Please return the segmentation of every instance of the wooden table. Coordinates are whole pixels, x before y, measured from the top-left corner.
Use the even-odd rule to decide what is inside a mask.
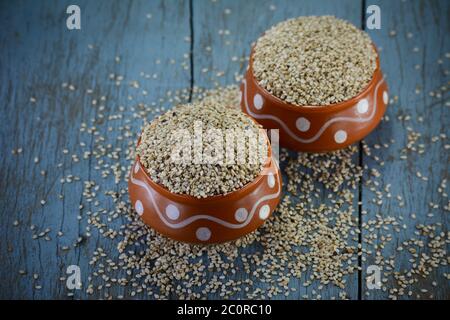
[[[89,257],[103,239],[95,235],[72,248],[84,228],[77,217],[83,198],[83,180],[101,180],[101,174],[90,161],[73,162],[70,155],[81,152],[80,142],[93,143],[82,139],[79,129],[83,122],[87,123],[97,115],[86,88],[107,96],[106,113],[116,113],[121,106],[127,107],[142,101],[156,101],[168,91],[196,86],[212,87],[211,80],[202,72],[204,68],[225,72],[217,81],[222,85],[233,83],[236,74],[242,74],[247,64],[238,61],[248,56],[251,43],[270,26],[291,16],[332,14],[365,28],[366,6],[376,3],[381,9],[381,30],[367,30],[381,51],[381,61],[394,101],[387,111],[390,121],[379,126],[365,141],[371,145],[395,139],[394,147],[377,152],[386,161],[381,170],[384,184],[391,184],[392,200],[379,206],[372,203],[373,195],[362,181],[360,188],[360,204],[356,209],[363,223],[380,216],[405,216],[406,229],[394,234],[394,244],[414,236],[416,223],[437,222],[448,233],[448,199],[436,190],[441,181],[448,178],[449,166],[448,140],[450,119],[448,90],[450,61],[449,22],[450,2],[444,1],[339,0],[225,1],[194,0],[186,1],[75,1],[81,9],[81,30],[68,30],[66,26],[66,8],[72,1],[4,1],[0,3],[0,99],[1,103],[0,140],[0,210],[1,214],[0,229],[0,298],[37,299],[68,298],[65,283],[58,280],[70,264],[80,265],[81,270],[89,270]],[[389,294],[382,290],[367,290],[364,279],[367,266],[373,263],[373,256],[362,263],[362,271],[349,279],[346,291],[350,299],[385,299]],[[435,143],[426,144],[422,155],[412,155],[406,162],[399,159],[399,151],[406,143],[408,127],[420,132],[425,140],[441,135]],[[449,282],[444,275],[449,273],[449,266],[441,266],[417,288],[428,287],[434,298],[450,298]],[[126,80],[142,78],[142,73],[150,75],[138,91],[127,85],[117,86],[109,78],[110,74],[122,75]],[[103,128],[128,125],[137,135],[143,122],[109,121]],[[41,231],[51,227],[49,242],[42,238],[32,240],[31,224]],[[289,298],[299,299],[314,288],[303,288],[300,280],[291,283],[299,290]],[[80,177],[81,181],[61,184],[59,180],[69,174]],[[125,144],[115,132],[107,136],[113,146]],[[73,298],[101,298],[78,289]],[[360,164],[370,166],[374,159],[361,153]],[[336,296],[335,288],[323,289],[322,298]],[[401,195],[405,206],[399,207],[396,195]],[[429,179],[425,182],[417,177],[417,170]],[[120,188],[107,179],[110,188]],[[67,252],[60,249],[65,245],[72,247]],[[20,148],[22,152],[13,156],[12,151]],[[64,237],[57,237],[58,230],[64,231]],[[83,272],[82,281],[86,280],[88,272]],[[430,201],[439,207],[430,209]],[[39,279],[33,280],[33,273],[39,274]],[[417,217],[414,222],[410,217],[414,213]],[[184,60],[187,68],[179,67]]]

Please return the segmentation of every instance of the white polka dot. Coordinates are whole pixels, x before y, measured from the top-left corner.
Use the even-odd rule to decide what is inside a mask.
[[[259,110],[263,107],[263,99],[261,95],[260,94],[256,94],[254,97],[253,101],[254,103],[255,108]]]
[[[363,114],[367,112],[369,107],[369,103],[367,99],[363,99],[359,101],[357,105],[357,109],[358,113]]]
[[[342,143],[346,141],[347,137],[347,135],[346,131],[342,130],[338,130],[335,134],[334,136],[334,140],[338,143]]]
[[[139,170],[139,165],[136,161],[136,164],[134,168],[134,173],[136,174]]]
[[[389,101],[389,97],[387,92],[385,90],[383,93],[383,102],[387,105]]]
[[[243,222],[247,219],[248,215],[248,211],[244,208],[240,208],[236,210],[235,215],[235,219],[239,222]]]
[[[178,209],[175,205],[171,204],[169,204],[166,208],[165,213],[166,211],[166,215],[172,220],[175,220],[179,218],[180,214]]]
[[[272,188],[275,186],[275,178],[273,174],[274,173],[268,173],[267,182],[269,187]]]
[[[201,227],[197,229],[196,234],[197,239],[201,241],[205,241],[209,240],[211,236],[211,232],[209,228],[203,227]]]
[[[141,216],[143,214],[144,210],[142,202],[139,200],[138,199],[135,203],[135,209],[139,216]]]
[[[267,205],[262,206],[259,211],[259,217],[263,220],[267,219],[269,215],[270,211],[270,209],[269,205],[265,204]]]
[[[303,117],[301,117],[296,120],[296,126],[299,131],[304,132],[308,131],[310,127],[310,121],[307,119]]]

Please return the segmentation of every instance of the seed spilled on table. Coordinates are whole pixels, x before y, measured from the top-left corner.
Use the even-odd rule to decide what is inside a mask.
[[[288,190],[290,194],[285,196],[273,218],[266,222],[262,228],[238,240],[220,245],[194,246],[167,239],[146,226],[138,217],[128,202],[119,201],[118,212],[127,212],[130,222],[124,225],[117,235],[121,238],[118,248],[120,254],[118,261],[108,258],[111,254],[98,247],[90,263],[96,266],[95,275],[108,275],[108,282],[131,286],[130,296],[146,293],[154,298],[176,297],[182,299],[202,298],[209,294],[215,294],[223,298],[230,298],[238,294],[248,298],[270,298],[279,294],[289,296],[293,291],[290,282],[291,277],[300,278],[309,267],[314,271],[303,285],[308,286],[317,281],[323,285],[332,284],[344,289],[346,275],[356,272],[358,252],[357,233],[353,231],[357,226],[352,206],[353,194],[361,175],[361,170],[351,159],[357,151],[356,146],[328,155],[299,154],[297,158],[289,156],[284,150],[280,160],[287,164]],[[239,91],[234,87],[201,93],[203,101],[221,101],[226,105],[233,106],[238,101]],[[316,183],[322,183],[326,189],[338,193],[332,205],[317,204]],[[224,278],[239,272],[245,272],[250,275],[246,280],[236,280]],[[245,248],[258,242],[261,247],[257,252],[250,252]],[[266,283],[267,289],[253,288],[255,281]],[[116,269],[122,269],[128,276],[115,278]],[[97,288],[91,283],[86,290],[92,295]],[[301,167],[314,171],[309,175],[301,174]],[[302,203],[292,203],[292,197],[299,197]],[[346,298],[345,292],[341,292],[339,298]]]
[[[450,272],[436,272],[439,267],[447,268],[450,234],[443,223],[430,221],[424,213],[401,210],[390,213],[381,204],[397,207],[397,195],[404,203],[406,195],[390,194],[390,185],[384,185],[381,167],[389,154],[396,162],[407,161],[409,166],[414,166],[416,157],[423,156],[428,150],[429,142],[449,148],[446,137],[442,132],[431,138],[407,126],[405,116],[397,121],[405,126],[405,139],[397,138],[380,145],[370,146],[363,141],[364,168],[358,166],[358,147],[354,146],[341,151],[323,155],[283,153],[280,158],[285,176],[285,196],[276,213],[260,230],[234,242],[206,247],[186,245],[164,238],[148,227],[141,221],[129,202],[126,188],[127,174],[133,161],[137,129],[132,124],[165,111],[164,103],[175,104],[188,102],[191,94],[205,99],[228,95],[232,101],[239,101],[238,88],[220,88],[212,94],[195,87],[170,91],[160,99],[150,102],[133,103],[129,106],[118,106],[116,111],[109,114],[97,105],[98,115],[82,124],[80,130],[81,148],[80,159],[92,163],[90,174],[81,178],[84,184],[82,217],[80,234],[87,239],[77,247],[71,245],[79,238],[68,231],[49,230],[59,241],[39,245],[56,245],[66,266],[73,263],[68,257],[85,252],[90,258],[89,274],[82,291],[68,292],[67,296],[85,297],[84,292],[96,298],[117,299],[134,297],[145,298],[176,298],[193,299],[217,297],[230,298],[240,297],[261,299],[282,295],[292,298],[357,298],[346,294],[352,291],[352,279],[356,278],[361,266],[376,264],[382,268],[382,290],[365,291],[365,295],[382,294],[392,299],[414,297],[433,297],[429,286],[436,285],[430,279],[444,282],[450,280]],[[443,206],[439,211],[446,215],[450,210],[447,179],[441,177],[434,186]],[[375,201],[372,207],[361,211],[362,222],[355,211],[359,201],[355,196],[361,186]],[[17,228],[26,228],[37,242],[45,238],[45,226],[31,224],[21,221]],[[63,201],[63,193],[72,192],[77,180],[72,184],[66,184],[54,194]],[[118,86],[126,84],[122,75],[113,75],[110,81]],[[33,271],[29,266],[22,266],[18,273],[30,278]],[[68,95],[81,89],[82,85],[66,84]],[[415,234],[405,234],[405,228],[410,223],[415,229]],[[61,268],[59,280],[66,281],[65,268]],[[399,151],[385,150],[398,143]],[[66,170],[61,162],[56,165],[56,170]],[[12,150],[13,154],[22,154],[22,148]],[[306,294],[301,296],[296,290],[305,288]],[[65,150],[67,161],[72,162],[69,152]],[[142,74],[143,81],[152,75]],[[93,89],[86,89],[87,94],[93,94]],[[338,290],[327,290],[335,285]],[[389,123],[389,117],[385,116],[384,121]],[[100,116],[109,121],[103,123]],[[402,240],[396,243],[401,234]],[[55,173],[50,169],[48,175]]]
[[[358,190],[364,171],[369,172],[377,167],[362,168],[357,164],[358,146],[352,146],[343,150],[327,154],[288,153],[284,149],[279,157],[285,174],[286,193],[276,212],[260,229],[238,240],[220,245],[196,246],[177,242],[164,237],[145,225],[134,211],[126,196],[126,188],[114,195],[116,205],[115,214],[127,217],[128,221],[118,230],[101,221],[101,211],[90,216],[90,225],[103,231],[103,237],[119,240],[117,247],[119,256],[100,246],[94,252],[90,263],[93,269],[86,292],[90,294],[103,294],[107,299],[140,296],[155,298],[201,299],[210,296],[225,298],[242,297],[252,299],[270,298],[281,295],[292,297],[296,290],[291,281],[302,281],[301,286],[312,287],[311,293],[301,297],[320,299],[322,290],[331,285],[340,288],[331,299],[347,299],[348,280],[360,270],[360,262],[372,261],[383,269],[382,279],[391,278],[396,287],[388,287],[383,283],[382,290],[387,291],[392,299],[414,293],[410,288],[419,280],[428,276],[435,268],[446,263],[445,247],[449,242],[449,234],[444,232],[440,224],[417,225],[420,235],[432,244],[427,255],[419,256],[408,249],[423,247],[423,240],[411,238],[404,241],[401,245],[412,256],[416,255],[419,262],[402,271],[394,271],[397,258],[382,250],[393,243],[391,232],[400,233],[403,227],[401,219],[376,215],[376,219],[366,219],[361,225],[356,208]],[[205,92],[196,87],[195,94],[202,99],[219,100],[230,106],[235,105],[239,98],[239,90],[234,86]],[[381,188],[382,176],[370,176],[365,178],[364,185],[376,196],[378,206],[384,198],[389,198],[389,187]],[[381,166],[383,162],[367,144],[363,143],[363,153]],[[107,288],[128,287],[125,295],[111,296]],[[130,162],[133,158],[133,143],[130,139],[128,155]],[[233,276],[244,272],[249,277],[237,278]],[[383,147],[388,148],[391,144],[385,143]]]

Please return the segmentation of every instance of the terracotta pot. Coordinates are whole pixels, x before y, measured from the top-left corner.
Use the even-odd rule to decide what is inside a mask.
[[[202,243],[206,244],[223,242],[239,238],[253,231],[264,223],[278,204],[281,194],[281,175],[277,164],[271,155],[271,148],[269,144],[269,157],[260,175],[242,188],[231,193],[199,199],[192,196],[172,193],[164,187],[152,181],[138,157],[132,167],[128,184],[130,199],[136,211],[145,223],[160,233],[175,240],[191,243]]]
[[[252,117],[267,129],[280,129],[280,145],[296,151],[319,152],[325,152],[344,148],[349,145],[362,139],[367,135],[379,124],[388,104],[388,89],[377,58],[377,66],[372,79],[363,91],[352,99],[339,103],[326,106],[298,106],[287,103],[271,94],[265,89],[259,85],[253,74],[252,68],[253,56],[252,52],[248,68],[241,86],[241,107],[243,111]]]

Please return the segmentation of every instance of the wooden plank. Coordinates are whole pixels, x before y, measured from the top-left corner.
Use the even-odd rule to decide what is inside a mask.
[[[367,214],[362,216],[365,224],[381,219],[392,218],[399,222],[399,233],[391,226],[386,230],[375,230],[377,237],[372,243],[380,247],[378,251],[367,240],[370,233],[367,229],[363,229],[364,248],[371,251],[363,263],[363,279],[367,277],[366,268],[371,265],[381,265],[375,260],[376,252],[380,251],[384,257],[395,260],[394,270],[403,275],[411,268],[412,264],[409,259],[414,258],[408,249],[413,248],[420,255],[427,252],[430,256],[430,237],[416,234],[418,224],[435,225],[437,229],[434,233],[445,232],[444,238],[448,239],[448,212],[443,209],[448,203],[448,198],[437,191],[441,181],[448,178],[449,166],[449,151],[443,147],[448,144],[450,114],[448,105],[448,89],[441,91],[442,86],[448,87],[448,80],[450,43],[447,38],[450,28],[448,17],[450,6],[447,1],[380,1],[371,1],[381,8],[382,26],[381,30],[370,30],[369,33],[381,50],[381,65],[387,77],[391,97],[399,97],[388,107],[387,114],[390,120],[381,124],[366,140],[368,145],[388,143],[392,139],[396,140],[390,147],[373,150],[372,156],[364,156],[363,161],[370,168],[376,168],[382,176],[378,179],[381,189],[390,184],[391,199],[383,195],[383,203],[379,206],[372,202],[375,197],[367,184],[369,174],[364,177],[365,183],[362,190],[362,205]],[[450,289],[444,274],[449,272],[449,266],[441,266],[426,277],[417,276],[418,282],[405,288],[405,295],[400,298],[432,298],[449,299]],[[385,275],[390,271],[384,266],[383,271],[386,282],[382,285],[388,289],[369,290],[363,282],[363,298],[376,299],[384,299],[390,297],[389,289],[400,287],[391,275]],[[401,160],[402,150],[407,145],[409,130],[421,135],[413,146],[418,150],[423,150],[422,154],[410,150],[406,153],[407,159]],[[423,249],[416,245],[406,246],[403,242],[412,238],[424,241]],[[380,166],[373,156],[380,157],[380,161],[384,161],[384,166]],[[433,137],[445,134],[446,138],[438,138],[436,142],[432,142]],[[424,181],[416,175],[418,171],[429,180]],[[392,234],[392,241],[382,241],[388,234]],[[429,202],[437,204],[438,208],[431,208]],[[448,252],[441,259],[448,259]],[[403,247],[403,251],[397,251],[397,247]],[[434,97],[429,95],[431,91],[435,92]],[[448,244],[444,245],[444,249],[448,249]],[[421,289],[429,291],[421,293]],[[448,187],[443,191],[448,193]]]
[[[278,22],[290,18],[305,15],[324,15],[329,14],[348,20],[357,26],[361,25],[362,10],[360,1],[255,1],[223,1],[213,2],[205,0],[193,1],[194,43],[194,85],[201,87],[211,88],[217,84],[224,85],[235,83],[237,75],[243,74],[247,65],[246,59],[249,55],[251,44],[267,29]],[[291,279],[289,286],[298,290],[287,298],[293,299],[299,299],[306,295],[312,298],[320,294],[323,299],[338,298],[341,290],[333,286],[325,286],[324,290],[319,290],[317,283],[307,287],[301,286],[310,275],[309,271],[299,279]],[[350,299],[358,299],[358,272],[347,278],[347,285],[345,291]],[[355,191],[354,216],[358,218],[358,209],[357,202],[359,191]],[[265,285],[254,278],[255,282],[254,287],[264,289]],[[235,276],[237,280],[249,278],[248,274],[242,273]],[[319,201],[323,202],[327,201],[325,192]],[[255,252],[256,245],[248,249],[248,252]],[[279,299],[286,298],[281,295],[275,298]],[[294,152],[290,156],[295,157]],[[287,181],[285,175],[283,181]]]
[[[143,1],[78,1],[82,11],[82,31],[68,31],[65,26],[65,10],[69,2],[43,2],[38,5],[31,1],[0,2],[0,18],[4,26],[0,32],[1,107],[0,146],[3,151],[0,161],[1,219],[0,255],[5,267],[1,268],[0,298],[60,298],[66,296],[65,284],[58,279],[72,263],[81,266],[83,284],[92,270],[87,263],[98,244],[110,253],[116,252],[115,243],[106,241],[93,230],[93,237],[68,251],[61,250],[63,246],[72,246],[79,236],[85,235],[85,219],[78,221],[79,204],[84,202],[82,182],[60,184],[60,179],[69,174],[102,182],[101,173],[95,169],[95,161],[71,162],[71,154],[91,149],[95,142],[87,135],[79,132],[80,124],[96,117],[100,134],[115,146],[125,149],[130,139],[120,140],[119,127],[129,125],[137,134],[142,121],[111,120],[106,117],[117,113],[120,106],[124,106],[127,120],[133,118],[133,107],[140,102],[158,101],[169,89],[186,88],[192,84],[204,87],[212,87],[216,78],[221,85],[232,83],[236,75],[243,73],[250,45],[265,29],[277,22],[290,17],[313,14],[333,14],[361,25],[361,3],[354,1],[276,1],[219,1],[166,2],[162,0],[148,3]],[[392,199],[385,199],[381,208],[373,204],[369,185],[361,188],[364,223],[374,219],[378,216],[392,216],[407,225],[400,233],[392,232],[394,239],[387,244],[384,251],[387,255],[399,255],[396,268],[403,270],[409,266],[408,255],[394,251],[399,243],[414,236],[416,223],[441,223],[444,232],[448,231],[447,215],[443,208],[449,201],[436,190],[442,179],[448,178],[449,153],[444,147],[446,138],[430,144],[432,137],[444,133],[448,136],[449,113],[446,107],[446,91],[439,97],[430,97],[428,93],[448,83],[448,60],[445,56],[450,50],[446,35],[450,28],[442,13],[450,11],[448,2],[402,2],[380,1],[383,29],[369,32],[376,44],[382,47],[382,64],[388,78],[391,94],[399,96],[399,101],[388,109],[390,121],[384,123],[366,140],[369,145],[381,144],[393,137],[396,141],[390,149],[374,150],[385,162],[384,166],[378,165],[373,157],[363,156],[362,163],[381,172],[383,185],[391,184]],[[432,291],[435,298],[449,298],[449,287],[442,273],[449,272],[448,266],[440,269],[410,289],[415,293],[424,288],[429,291],[420,295],[427,299]],[[425,155],[410,154],[405,162],[398,157],[407,140],[406,129],[409,125],[423,135],[416,144],[425,143]],[[291,279],[290,286],[299,290],[289,298],[310,297],[317,286],[301,287],[309,273],[299,280]],[[356,274],[348,279],[347,294],[352,299],[358,298],[358,278]],[[367,290],[362,280],[363,298],[387,298],[388,294],[381,290]],[[52,241],[32,240],[32,235],[37,234],[49,227]],[[93,107],[87,88],[92,88],[96,97],[104,95],[107,99]],[[320,292],[323,298],[336,297],[341,290],[332,287]],[[114,180],[108,179],[102,183],[102,190],[120,190]],[[123,85],[117,86],[109,77],[110,73],[124,76]],[[364,260],[362,279],[366,276],[366,267],[374,263],[373,255]],[[396,125],[398,115],[411,115],[411,120]],[[189,57],[190,45],[184,38],[189,36],[193,37],[192,62]],[[220,77],[201,72],[204,68],[225,74]],[[128,86],[130,80],[140,80],[140,89]],[[129,297],[129,291],[123,288],[112,293]],[[106,197],[99,197],[108,210],[113,207]],[[426,182],[416,177],[417,170],[429,178]],[[400,208],[396,195],[401,195],[406,205]],[[22,147],[21,155],[12,156],[10,151]],[[75,85],[74,91],[61,86],[64,82]],[[75,298],[87,298],[83,290],[76,292]],[[430,210],[429,201],[438,204],[439,208]],[[243,279],[249,276],[241,272],[235,279]],[[379,231],[376,243],[380,244],[383,231]],[[126,222],[120,220],[112,222],[117,227]],[[102,290],[95,298],[100,298],[109,290]],[[32,273],[40,274],[39,280],[33,280]],[[97,207],[92,203],[82,213]],[[179,68],[179,62],[184,62],[188,69]],[[20,269],[27,270],[27,275],[18,275]],[[64,231],[64,237],[57,237],[58,230]],[[98,106],[103,104],[106,110],[100,113]],[[387,286],[396,287],[390,278]],[[389,36],[391,30],[396,30],[396,36]],[[141,72],[150,75],[150,79],[141,76]],[[40,170],[47,170],[46,176],[41,176]],[[411,213],[416,213],[417,219],[410,219]],[[263,283],[256,283],[255,287],[264,288]],[[46,200],[45,206],[40,205],[41,198]],[[59,194],[65,194],[63,201],[58,198]],[[29,230],[32,224],[37,226],[34,231]],[[68,155],[61,151],[66,148],[70,151]],[[13,227],[15,219],[21,223]],[[421,90],[415,95],[416,85]],[[108,132],[109,125],[116,129]],[[129,164],[123,159],[122,166]]]
[[[82,121],[91,126],[92,117],[99,123],[99,133],[115,146],[125,149],[128,139],[119,140],[120,126],[129,125],[133,132],[139,133],[142,121],[127,122],[107,118],[109,114],[116,114],[122,105],[128,118],[132,120],[133,108],[139,103],[157,102],[168,90],[190,87],[190,71],[179,68],[180,62],[190,63],[183,55],[189,52],[189,44],[183,38],[189,35],[189,6],[187,1],[170,2],[162,1],[79,1],[82,29],[69,31],[66,27],[66,11],[69,1],[45,1],[37,3],[33,1],[1,2],[0,7],[1,30],[0,35],[0,77],[3,84],[0,88],[1,113],[0,142],[2,153],[0,164],[2,195],[0,199],[1,220],[0,253],[3,265],[0,271],[0,298],[39,299],[64,298],[67,293],[64,282],[58,280],[72,264],[80,266],[83,284],[92,270],[87,264],[95,248],[100,244],[106,251],[117,252],[115,243],[105,241],[93,229],[92,237],[73,249],[78,237],[86,235],[86,212],[96,207],[93,203],[84,208],[81,223],[77,218],[80,203],[85,202],[82,182],[60,184],[60,179],[70,174],[85,179],[102,181],[100,170],[95,170],[95,160],[81,160],[77,163],[71,160],[71,155],[91,149],[96,141],[79,131]],[[41,232],[50,227],[49,235],[53,241],[32,240],[32,234]],[[110,177],[104,181],[99,192],[120,189]],[[85,92],[90,87],[95,97],[105,96],[106,100],[93,105],[92,96]],[[111,73],[125,77],[121,86],[117,86],[110,78]],[[113,206],[106,196],[99,195],[109,211]],[[135,89],[129,85],[130,80],[139,80],[141,88]],[[22,155],[12,156],[11,150],[23,147]],[[85,290],[77,290],[74,298],[86,297]],[[117,226],[126,221],[122,218],[115,222]],[[27,275],[19,275],[18,270],[26,270]],[[66,245],[72,248],[68,252],[61,249]],[[129,162],[123,157],[122,165],[127,166]],[[65,232],[63,237],[56,236],[58,231]],[[19,226],[13,227],[14,220],[21,222]],[[40,170],[47,170],[46,176],[41,176]],[[39,274],[39,279],[33,280],[33,273]],[[58,198],[58,194],[64,194],[63,201]],[[35,231],[30,230],[30,225],[36,225]],[[34,157],[39,157],[39,163],[34,163]],[[99,109],[102,104],[106,107],[103,112]],[[69,83],[66,88],[61,87],[64,82]],[[40,204],[41,199],[45,199],[45,206]],[[61,152],[67,147],[69,154]],[[174,58],[178,64],[169,63]],[[29,102],[32,96],[37,102]],[[108,127],[116,128],[109,133]],[[85,147],[80,146],[80,142],[86,143]],[[141,74],[150,75],[149,79]]]

